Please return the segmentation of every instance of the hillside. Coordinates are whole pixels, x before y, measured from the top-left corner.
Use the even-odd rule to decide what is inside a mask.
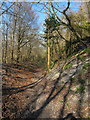
[[[41,118],[63,118],[68,115],[70,114],[72,117],[72,114],[69,113],[73,113],[76,118],[88,118],[89,116],[89,90],[90,70],[90,57],[87,53],[83,53],[79,57],[72,57],[63,62],[58,65],[56,64],[55,66],[48,74],[37,66],[32,65],[29,68],[24,65],[25,66],[19,65],[18,66],[12,65],[3,65],[2,73],[3,79],[3,109],[2,107],[3,113],[3,119],[14,119],[18,118],[19,119],[23,118],[22,119]]]

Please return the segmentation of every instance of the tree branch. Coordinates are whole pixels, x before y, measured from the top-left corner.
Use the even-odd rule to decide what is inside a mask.
[[[70,5],[70,1],[68,0],[68,4],[66,8],[66,9],[63,10],[63,13],[67,13],[65,12],[69,9]]]
[[[0,16],[9,10],[15,3],[14,1],[9,7],[0,14]]]

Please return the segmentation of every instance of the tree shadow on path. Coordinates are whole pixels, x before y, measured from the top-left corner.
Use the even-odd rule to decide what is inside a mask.
[[[70,89],[72,85],[73,80],[72,77],[73,76],[76,74],[78,66],[78,62],[77,60],[77,65],[76,70],[72,75],[69,80],[65,82],[63,86],[56,92],[57,93],[53,95],[53,94],[56,89],[57,85],[61,78],[61,74],[63,70],[62,68],[64,67],[61,68],[59,77],[57,79],[55,82],[53,87],[49,95],[45,101],[44,102],[42,106],[37,110],[31,113],[30,114],[28,118],[26,118],[26,120],[32,118],[37,119],[42,113],[45,108],[52,100],[56,98],[56,96],[58,96],[68,83],[69,85],[68,89],[64,97],[63,106],[61,110],[59,118],[63,118],[63,117],[65,106],[67,100],[68,94],[69,96]]]

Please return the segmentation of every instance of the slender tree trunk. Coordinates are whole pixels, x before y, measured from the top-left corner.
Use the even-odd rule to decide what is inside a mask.
[[[19,38],[21,37],[20,34],[21,36],[20,31],[20,25],[19,28],[18,40],[17,53],[17,63],[19,63],[20,53],[20,43],[21,39]]]
[[[58,54],[57,49],[57,45],[56,45],[54,40],[51,41],[53,41],[53,45],[54,53],[53,52],[55,60],[58,60]]]
[[[17,52],[17,63],[21,62],[19,61],[20,57],[20,47],[18,43]]]
[[[30,47],[28,51],[28,56],[27,54],[28,58],[30,58],[32,51],[32,47],[31,43],[29,43],[29,47]]]
[[[48,28],[48,51],[47,49],[48,53],[48,57],[47,55],[48,59],[47,57],[48,61],[47,61],[48,73],[50,70],[50,37],[49,39],[50,34],[50,30]],[[50,16],[50,10],[51,2],[49,2],[48,6],[49,14],[49,18]]]
[[[14,22],[14,26],[12,39],[12,47],[11,56],[11,60],[13,64],[14,56],[14,43],[15,35],[16,27],[16,23],[17,21],[15,17]]]
[[[2,48],[2,62],[5,62],[5,43],[4,45],[5,41],[5,32],[4,34],[5,30],[5,20],[4,22],[2,18],[3,24],[3,35]]]
[[[13,64],[14,54],[14,38],[13,36],[12,42],[12,46],[11,57],[11,61]]]
[[[59,58],[60,60],[61,54],[60,46],[59,41],[61,40],[57,39],[57,44],[58,56],[57,56],[59,61]]]
[[[6,34],[6,38],[5,51],[5,63],[7,63],[7,54],[8,42],[8,26],[7,24]]]
[[[50,44],[49,33],[49,29],[48,32],[48,59],[47,63],[48,69],[48,73],[50,70]]]

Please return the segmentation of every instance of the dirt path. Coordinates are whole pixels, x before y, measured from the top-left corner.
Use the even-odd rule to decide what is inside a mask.
[[[76,74],[76,70],[73,70],[73,66],[71,70],[67,70],[62,73],[62,77],[54,78],[59,74],[55,73],[56,70],[47,75],[45,75],[45,72],[37,66],[23,66],[19,65],[18,67],[14,65],[15,66],[3,66],[3,71],[2,69],[3,75],[3,116],[6,120],[8,118],[11,120],[16,118],[26,120],[33,118],[59,118],[64,117],[67,115],[73,115],[70,113],[73,113],[75,117],[83,117],[83,116],[87,118],[88,116],[89,111],[88,106],[88,100],[87,91],[83,93],[83,92],[78,91],[77,93],[76,90],[76,86],[79,87],[81,83],[77,84],[78,80],[78,79],[70,79],[71,77],[70,75],[74,76],[73,75],[75,71]],[[84,78],[86,82],[86,73],[82,75],[84,76],[79,76],[81,77],[80,79]],[[75,62],[74,68],[77,69],[76,64]],[[69,74],[69,78],[67,77]],[[61,71],[57,72],[60,73],[60,72]],[[74,72],[73,73],[73,74],[70,73]],[[6,68],[6,73],[5,71]]]
[[[18,65],[18,67],[14,65],[6,65],[6,66],[4,65],[2,70],[0,72],[2,72],[3,80],[3,92],[2,96],[3,94],[2,100],[3,98],[3,117],[11,119],[19,117],[22,111],[28,104],[29,103],[30,103],[32,96],[35,96],[36,92],[36,88],[35,88],[37,84],[41,81],[44,76],[44,71],[42,69],[38,68],[38,66],[31,65],[30,67],[22,66],[23,65]],[[44,85],[44,82],[43,83]]]

